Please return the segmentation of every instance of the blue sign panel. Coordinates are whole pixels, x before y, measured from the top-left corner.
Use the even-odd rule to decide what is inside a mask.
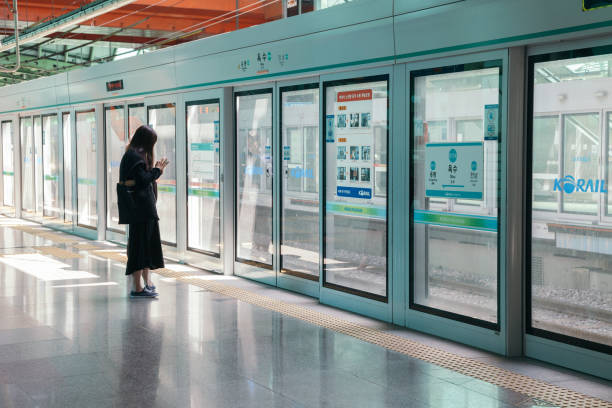
[[[368,188],[337,186],[337,196],[342,197],[358,198],[367,199],[372,199],[372,189]]]

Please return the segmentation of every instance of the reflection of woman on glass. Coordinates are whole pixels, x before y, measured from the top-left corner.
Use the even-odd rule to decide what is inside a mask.
[[[133,275],[133,286],[130,296],[134,298],[156,297],[155,287],[152,283],[150,275],[150,269],[164,268],[164,265],[156,205],[157,194],[156,181],[161,175],[164,169],[168,164],[168,160],[164,158],[154,164],[153,148],[157,140],[157,134],[153,129],[147,126],[140,126],[135,132],[120,163],[120,183],[133,188],[133,194],[136,210],[129,222],[129,234],[127,248],[128,257],[126,275]],[[144,287],[141,282],[141,276],[144,280]]]

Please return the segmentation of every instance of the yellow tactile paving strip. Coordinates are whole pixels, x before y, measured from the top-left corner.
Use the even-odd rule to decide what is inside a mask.
[[[162,276],[175,279],[210,291],[261,307],[380,346],[385,348],[486,382],[540,400],[548,402],[560,407],[575,408],[612,408],[612,403],[507,370],[430,346],[392,334],[373,329],[301,306],[285,302],[217,282],[198,278],[183,272],[176,272],[165,268],[153,271]],[[97,247],[89,250],[90,254],[107,259],[125,263],[127,259],[123,251],[101,250]],[[44,229],[19,226],[10,227],[37,235],[48,237]]]
[[[83,256],[75,252],[69,251],[64,249],[51,246],[37,246],[32,248],[46,255],[51,255],[58,258],[65,259],[75,259]]]

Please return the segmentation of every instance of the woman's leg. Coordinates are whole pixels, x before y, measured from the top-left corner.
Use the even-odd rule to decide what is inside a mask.
[[[150,269],[148,268],[146,268],[142,270],[142,277],[145,285],[150,286],[152,286],[152,283],[150,279]]]
[[[133,285],[133,291],[136,292],[142,292],[144,289],[141,283],[142,271],[143,270],[137,270],[132,273]]]

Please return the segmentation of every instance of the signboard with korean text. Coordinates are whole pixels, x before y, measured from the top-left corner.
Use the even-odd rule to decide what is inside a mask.
[[[457,198],[483,200],[484,174],[484,168],[483,163],[484,151],[482,142],[472,142],[468,143],[432,143],[426,144],[426,151],[425,188],[427,197]]]

